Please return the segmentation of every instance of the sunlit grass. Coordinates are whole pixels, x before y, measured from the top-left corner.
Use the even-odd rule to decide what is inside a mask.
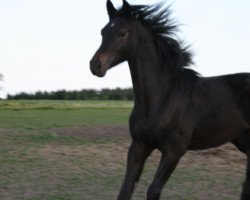
[[[0,100],[0,110],[25,110],[29,109],[48,110],[59,109],[63,110],[68,109],[85,109],[89,108],[93,109],[100,108],[131,108],[133,105],[133,101],[118,101],[112,100],[114,101],[98,100],[85,100],[81,101],[77,100],[47,100]]]

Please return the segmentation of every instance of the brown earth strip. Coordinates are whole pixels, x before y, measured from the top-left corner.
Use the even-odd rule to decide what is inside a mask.
[[[197,151],[188,151],[185,155],[181,160],[180,164],[181,166],[201,164],[204,165],[209,165],[218,167],[229,166],[235,166],[241,170],[245,167],[246,160],[246,156],[234,147],[230,142],[226,144],[219,147],[205,150]],[[53,132],[60,135],[83,137],[91,139],[102,138],[109,139],[107,138],[123,137],[129,140],[130,138],[129,131],[127,126],[120,126],[107,125],[103,126],[78,126],[67,128],[59,128],[53,129]],[[124,152],[128,146],[128,141],[124,141]]]

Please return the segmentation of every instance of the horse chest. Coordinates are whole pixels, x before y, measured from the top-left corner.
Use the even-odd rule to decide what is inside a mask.
[[[143,142],[153,147],[160,149],[160,148],[162,145],[163,141],[159,139],[159,131],[157,131],[157,124],[153,122],[152,123],[152,119],[137,119],[134,118],[130,119],[130,131],[131,137],[135,140],[139,142]]]

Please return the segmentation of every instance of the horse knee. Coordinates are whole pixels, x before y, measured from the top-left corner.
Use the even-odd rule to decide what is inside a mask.
[[[147,194],[147,200],[159,200],[160,198],[160,191],[156,188],[154,186],[150,186],[148,189]]]

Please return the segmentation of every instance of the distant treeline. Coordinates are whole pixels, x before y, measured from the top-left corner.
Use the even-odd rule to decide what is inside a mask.
[[[38,91],[34,93],[29,93],[23,92],[13,95],[8,94],[7,97],[8,100],[134,100],[134,95],[133,90],[132,88],[120,89],[122,88],[117,88],[115,89],[107,89],[97,90],[93,89],[73,90],[74,91],[61,90],[50,92],[46,92]]]

